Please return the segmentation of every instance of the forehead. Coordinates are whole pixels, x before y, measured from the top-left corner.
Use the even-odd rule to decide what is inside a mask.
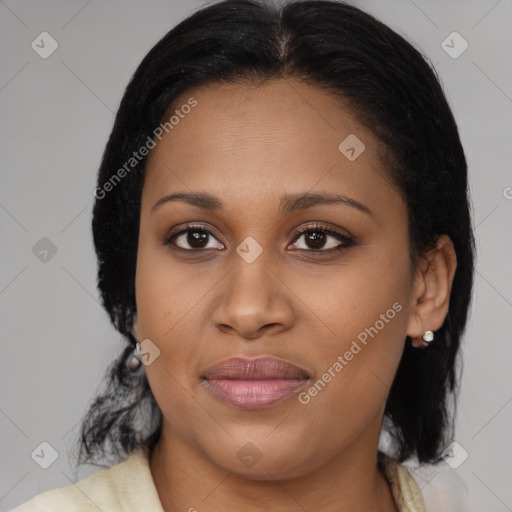
[[[286,193],[323,192],[339,192],[384,207],[389,195],[395,193],[390,184],[380,156],[384,148],[380,142],[339,99],[324,90],[292,80],[278,80],[261,85],[215,84],[190,90],[175,101],[172,111],[166,114],[164,121],[174,114],[176,123],[162,138],[151,152],[147,163],[143,202],[155,202],[163,195],[178,191],[196,190],[208,191],[221,198],[228,207],[231,199],[256,208],[262,198],[275,199]],[[198,103],[193,109],[181,108],[191,97]]]

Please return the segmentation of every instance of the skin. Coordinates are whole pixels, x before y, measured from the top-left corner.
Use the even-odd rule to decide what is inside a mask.
[[[421,332],[440,329],[447,313],[456,260],[453,244],[445,234],[417,268],[410,267],[406,204],[388,178],[381,157],[383,148],[375,136],[337,99],[320,89],[289,79],[270,82],[260,86],[218,84],[189,91],[175,103],[179,107],[192,95],[199,103],[150,153],[142,195],[136,283],[137,318],[134,333],[139,340],[150,339],[161,353],[145,370],[154,396],[164,415],[162,438],[150,457],[150,469],[165,511],[272,510],[282,512],[305,510],[397,511],[388,483],[377,468],[376,457],[386,399],[408,335],[421,347]],[[403,307],[308,404],[300,404],[296,395],[264,409],[244,410],[219,400],[207,390],[199,377],[206,368],[229,357],[271,355],[305,368],[316,382],[366,327],[372,326],[397,302]],[[318,205],[281,215],[278,208],[281,195],[310,192],[336,193],[366,204],[372,215],[343,204]],[[296,233],[317,222],[326,223],[329,228],[356,239],[354,246],[317,256],[311,251],[323,245]],[[213,194],[224,204],[222,209],[209,211],[181,202],[168,202],[151,211],[157,201],[170,193],[195,191]],[[186,228],[189,222],[210,228],[215,233],[193,247],[186,233],[165,246],[169,234]],[[356,134],[366,148],[355,161],[349,161],[337,147],[350,134]],[[264,251],[250,264],[235,249],[248,237],[254,238]],[[251,441],[261,457],[251,468],[243,464],[236,454]],[[341,241],[328,234],[322,248],[337,247]]]

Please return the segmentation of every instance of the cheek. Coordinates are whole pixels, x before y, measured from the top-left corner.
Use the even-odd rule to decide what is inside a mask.
[[[191,274],[185,283],[183,273],[176,266],[165,248],[159,247],[148,237],[141,237],[137,259],[136,277],[135,282],[138,323],[141,336],[162,340],[171,335],[174,330],[180,328],[180,322],[194,306],[201,291],[201,284],[198,273]]]
[[[323,327],[327,339],[332,339],[333,343],[329,345],[336,350],[340,348],[338,341],[345,343],[357,338],[360,333],[364,336],[365,330],[377,325],[378,335],[384,339],[382,344],[392,343],[400,338],[395,336],[405,330],[407,319],[406,311],[408,292],[411,285],[411,278],[409,272],[408,250],[406,244],[380,244],[378,249],[367,246],[359,249],[357,254],[353,253],[347,263],[332,270],[328,276],[305,277],[305,287],[308,304],[325,326],[329,326],[330,332]]]
[[[149,339],[159,348],[159,354],[153,363],[144,368],[154,396],[167,421],[183,429],[183,436],[186,431],[185,418],[193,419],[197,413],[191,401],[189,392],[184,390],[191,387],[194,376],[190,369],[194,367],[194,359],[201,348],[197,343],[200,338],[197,333],[198,321],[191,321],[195,307],[207,290],[206,284],[193,275],[184,289],[184,274],[177,272],[172,260],[161,249],[155,249],[149,244],[140,243],[139,248],[136,275],[136,289],[137,317],[139,340]]]
[[[202,281],[200,273],[195,272],[185,279],[183,272],[178,272],[170,257],[161,248],[155,249],[148,243],[140,243],[139,248],[136,275],[136,294],[138,333],[141,340],[150,339],[160,350],[159,359],[152,365],[147,367],[148,375],[154,373],[154,378],[169,379],[163,368],[167,369],[182,380],[186,377],[186,369],[191,367],[190,363],[198,349],[197,345],[199,324],[193,313],[208,289],[207,284]],[[157,365],[160,370],[157,377]]]
[[[324,392],[322,382],[317,387],[320,391],[312,390],[313,395],[318,396],[318,410],[331,411],[340,422],[346,424],[348,411],[355,422],[367,419],[383,406],[398,366],[403,349],[407,322],[407,294],[410,281],[407,245],[385,245],[376,257],[376,251],[366,251],[367,256],[354,258],[354,263],[341,267],[330,277],[328,286],[318,288],[309,287],[308,297],[317,306],[312,308],[325,325],[329,326],[330,330],[324,338],[318,341],[322,343],[322,350],[316,352],[320,366],[326,373],[315,376],[322,381],[329,381]]]

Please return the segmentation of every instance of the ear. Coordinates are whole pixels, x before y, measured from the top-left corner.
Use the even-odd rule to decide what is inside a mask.
[[[435,331],[441,328],[448,312],[452,286],[457,264],[456,254],[453,243],[448,235],[443,234],[439,236],[435,247],[425,256],[416,272],[413,292],[411,298],[411,307],[407,331],[407,335],[411,337],[413,346],[418,347],[427,346],[422,339],[422,335],[425,330]]]

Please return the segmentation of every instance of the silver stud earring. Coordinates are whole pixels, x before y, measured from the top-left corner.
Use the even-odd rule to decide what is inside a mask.
[[[413,338],[411,339],[411,343],[414,348],[424,348],[429,346],[430,344],[434,339],[434,332],[430,330],[427,330],[423,332],[421,336],[421,340],[420,341],[418,336],[418,338]]]
[[[141,352],[141,346],[140,342],[137,342],[134,351],[132,358],[130,360],[129,364],[129,368],[132,372],[136,372],[140,367],[142,363],[140,357],[139,359]],[[139,357],[136,356],[138,355]]]
[[[430,330],[428,330],[423,332],[422,337],[423,340],[427,345],[431,343],[434,339],[434,332]]]

